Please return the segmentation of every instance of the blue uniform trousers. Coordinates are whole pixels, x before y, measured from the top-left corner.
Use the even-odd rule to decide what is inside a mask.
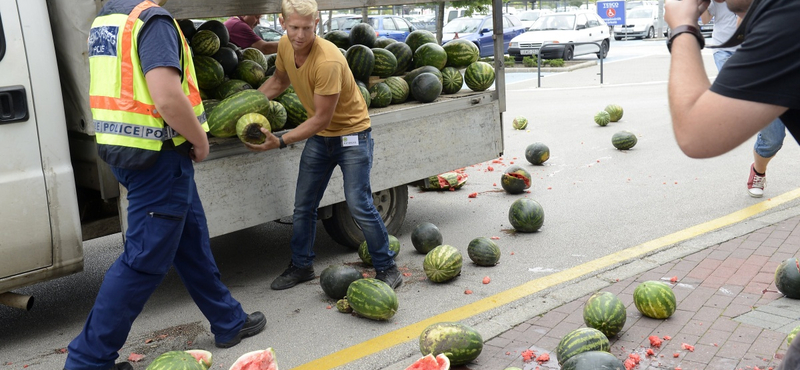
[[[140,313],[144,305],[173,265],[193,300],[207,319],[217,342],[227,342],[237,335],[247,317],[239,302],[232,298],[229,290],[222,282],[211,251],[206,220],[194,180],[194,170],[192,160],[172,150],[162,151],[157,163],[145,170],[111,169],[119,181],[128,191],[128,228],[123,252],[107,271],[96,300],[82,331],[68,346],[69,352],[65,368],[71,370],[107,370],[114,366],[120,348],[124,345],[133,322]]]

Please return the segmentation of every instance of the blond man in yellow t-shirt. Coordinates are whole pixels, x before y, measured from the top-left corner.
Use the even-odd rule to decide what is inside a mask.
[[[271,288],[276,290],[287,289],[315,277],[313,267],[317,209],[334,169],[338,164],[343,174],[345,198],[351,214],[363,232],[378,278],[396,289],[403,281],[394,261],[394,252],[389,250],[388,234],[382,219],[374,206],[370,184],[370,174],[373,154],[370,121],[366,104],[343,55],[335,45],[315,34],[319,20],[317,6],[315,0],[283,0],[281,24],[286,33],[279,41],[274,74],[258,89],[272,100],[291,84],[308,113],[308,120],[281,136],[275,136],[265,131],[268,140],[262,145],[247,145],[251,149],[257,151],[285,148],[287,144],[306,140],[300,163],[295,199],[295,208],[293,217],[292,257],[288,269],[273,281]]]

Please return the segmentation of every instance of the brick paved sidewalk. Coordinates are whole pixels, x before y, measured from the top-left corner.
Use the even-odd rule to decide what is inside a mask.
[[[632,353],[641,356],[641,361],[634,369],[730,370],[739,369],[776,369],[787,348],[786,337],[789,331],[800,323],[800,301],[786,298],[776,291],[773,281],[775,269],[783,260],[800,255],[800,215],[713,246],[633,277],[615,282],[603,290],[615,293],[627,307],[627,320],[623,331],[611,341],[611,352],[623,361]],[[573,330],[585,326],[581,311],[590,294],[527,321],[487,341],[478,362],[465,366],[451,368],[455,370],[501,370],[513,366],[528,370],[559,369],[555,356],[555,349],[562,336]],[[678,282],[671,284],[677,299],[677,310],[669,319],[659,320],[643,317],[632,303],[632,292],[639,283],[648,280],[661,280],[668,283],[675,276]],[[522,352],[532,350],[536,356],[549,352],[551,360],[540,364],[535,361],[523,361]],[[650,335],[672,338],[664,341],[660,348],[650,347]],[[693,352],[683,348],[683,343],[694,346]],[[653,357],[645,354],[649,347],[656,353]]]

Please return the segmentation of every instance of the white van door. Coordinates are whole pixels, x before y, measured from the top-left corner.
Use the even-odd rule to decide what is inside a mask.
[[[28,68],[29,64],[24,43],[22,28],[16,1],[0,1],[0,79],[0,159],[0,235],[0,278],[18,274],[53,265],[52,235],[40,144],[32,95],[30,74]],[[47,109],[47,102],[42,102],[41,109]]]

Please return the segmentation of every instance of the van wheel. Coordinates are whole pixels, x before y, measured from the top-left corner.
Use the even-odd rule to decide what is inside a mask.
[[[408,203],[408,189],[406,185],[402,185],[397,187],[373,193],[373,202],[385,224],[388,234],[395,235],[401,228],[406,215]],[[357,250],[364,238],[363,232],[351,215],[345,201],[332,205],[332,217],[323,220],[323,226],[332,239],[338,243],[353,249]]]

